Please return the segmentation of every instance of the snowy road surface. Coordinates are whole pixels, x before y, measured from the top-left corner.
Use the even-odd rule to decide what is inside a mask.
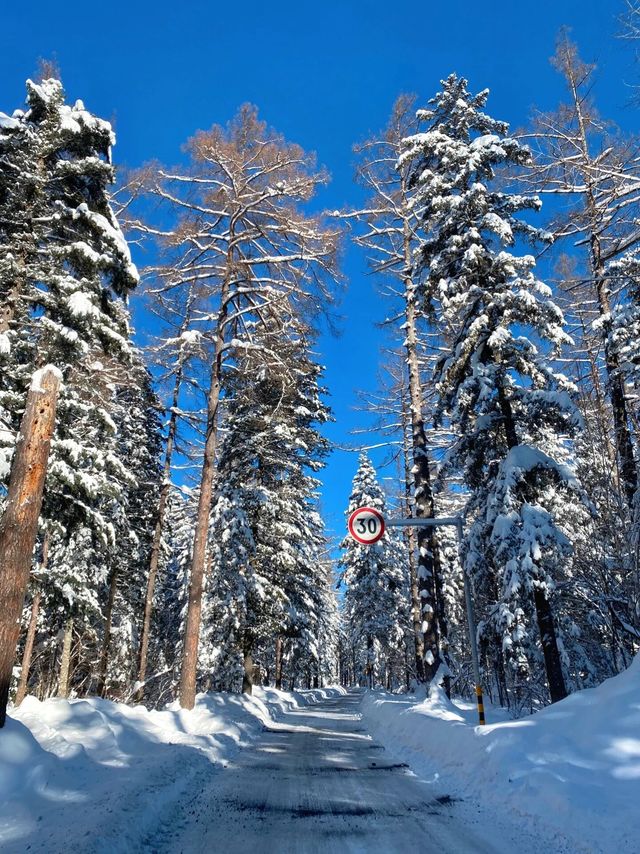
[[[385,854],[411,851],[465,854],[524,854],[599,851],[595,846],[568,846],[556,833],[549,839],[538,822],[504,798],[492,808],[446,788],[441,773],[447,751],[424,738],[426,755],[433,755],[433,762],[422,766],[422,779],[395,755],[394,726],[375,725],[381,742],[370,737],[361,716],[362,694],[332,689],[295,695],[260,688],[255,697],[215,694],[199,695],[194,711],[169,708],[157,712],[102,700],[25,700],[0,743],[0,849],[3,854],[128,854],[135,852],[277,854],[315,852]],[[448,749],[455,754],[456,729],[439,730],[432,721],[428,735],[451,742]],[[497,784],[486,763],[485,787]],[[478,775],[479,765],[470,763],[468,773]]]
[[[254,852],[280,854],[310,852],[457,852],[539,852],[540,840],[523,840],[514,828],[497,828],[495,818],[468,804],[451,800],[446,793],[415,777],[405,765],[396,762],[363,730],[358,709],[359,694],[325,699],[312,706],[284,714],[279,723],[269,726],[255,744],[241,751],[209,787],[203,780],[165,816],[163,824],[143,842],[146,850],[161,852]]]

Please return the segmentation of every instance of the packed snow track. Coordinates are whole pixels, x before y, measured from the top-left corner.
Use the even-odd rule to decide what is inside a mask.
[[[253,745],[241,751],[220,773],[213,786],[200,789],[191,799],[181,800],[177,811],[167,815],[158,832],[145,841],[145,849],[156,852],[208,852],[277,854],[311,852],[426,852],[497,852],[537,850],[507,832],[500,832],[475,808],[455,800],[414,775],[406,765],[391,760],[384,749],[363,730],[358,709],[361,695],[355,693],[324,699],[306,708],[284,713],[278,723],[270,725]]]

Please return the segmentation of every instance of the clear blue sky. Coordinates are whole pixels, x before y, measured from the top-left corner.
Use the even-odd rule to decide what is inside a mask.
[[[152,158],[175,163],[180,157],[180,146],[196,129],[227,121],[243,101],[255,102],[266,120],[292,140],[315,152],[334,177],[320,202],[329,210],[357,203],[359,196],[352,182],[353,166],[352,145],[385,124],[393,101],[400,92],[416,92],[423,102],[437,91],[438,81],[452,71],[468,77],[472,89],[491,88],[488,112],[517,126],[525,123],[533,105],[551,109],[563,95],[559,79],[548,63],[559,27],[568,24],[584,58],[600,66],[596,95],[602,112],[630,131],[639,128],[640,113],[629,105],[630,85],[640,79],[640,68],[634,66],[631,49],[615,38],[625,0],[541,0],[532,4],[509,0],[435,2],[431,0],[288,2],[158,2],[55,3],[34,0],[6,5],[0,14],[0,111],[9,112],[23,103],[25,78],[34,74],[38,57],[56,57],[70,99],[82,98],[90,110],[113,121],[118,136],[115,161],[132,167]],[[374,388],[381,340],[372,324],[385,316],[385,306],[376,295],[362,255],[352,248],[344,260],[350,287],[339,311],[344,317],[341,337],[322,336],[320,347],[336,421],[329,431],[335,442],[350,442],[348,431],[363,420],[353,409],[355,388]],[[324,476],[323,506],[331,529],[343,532],[343,514],[356,464],[353,454],[336,452]],[[134,296],[132,304],[137,327],[145,325]]]

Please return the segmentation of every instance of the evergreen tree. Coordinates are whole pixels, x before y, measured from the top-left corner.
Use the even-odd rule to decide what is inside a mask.
[[[467,81],[451,74],[428,108],[417,113],[426,128],[405,140],[401,164],[409,164],[415,202],[421,209],[422,242],[414,258],[423,306],[437,312],[449,338],[450,352],[437,368],[441,412],[448,413],[459,434],[448,465],[461,470],[472,495],[467,512],[472,520],[465,567],[487,595],[488,612],[482,627],[487,638],[493,634],[515,675],[525,670],[531,645],[541,645],[552,702],[567,694],[552,606],[558,578],[572,548],[558,521],[564,507],[581,494],[573,473],[564,463],[563,438],[574,431],[579,419],[569,395],[571,384],[551,366],[550,355],[570,340],[563,329],[563,318],[548,289],[534,274],[534,258],[509,251],[518,238],[541,238],[545,236],[515,214],[539,207],[537,198],[509,193],[495,187],[497,168],[528,163],[530,152],[507,134],[507,125],[483,113],[488,91],[473,95],[467,90]],[[534,620],[538,627],[538,638],[531,636]]]
[[[368,546],[359,544],[348,535],[341,544],[344,553],[339,562],[346,587],[344,610],[345,623],[356,682],[370,685],[387,683],[386,675],[395,656],[402,647],[408,618],[408,564],[404,543],[386,531],[379,543]],[[360,506],[371,507],[385,513],[385,495],[377,480],[375,469],[365,452],[360,455],[358,469],[354,478],[347,516]]]
[[[272,646],[276,637],[287,637],[303,648],[304,654],[317,660],[317,638],[320,624],[318,601],[319,565],[325,544],[321,520],[313,505],[317,482],[312,473],[320,469],[328,446],[315,427],[329,418],[318,383],[321,370],[311,359],[305,330],[285,316],[269,323],[266,328],[256,330],[251,347],[237,351],[235,368],[228,376],[228,403],[212,519],[213,574],[216,610],[224,615],[217,628],[217,646],[223,647],[228,674],[226,687],[238,689],[241,675],[243,691],[251,691],[254,660]]]
[[[10,454],[29,379],[34,369],[48,362],[60,368],[64,379],[50,458],[42,517],[50,538],[48,570],[44,578],[44,607],[50,630],[55,633],[64,622],[67,639],[73,630],[70,619],[79,616],[97,644],[96,627],[101,620],[101,595],[108,571],[107,556],[114,547],[116,526],[124,521],[127,495],[135,480],[118,452],[117,389],[125,384],[133,362],[125,298],[137,282],[137,273],[110,205],[108,188],[115,178],[110,153],[115,140],[109,124],[88,112],[80,101],[67,106],[60,81],[49,79],[38,84],[27,81],[27,110],[2,121],[0,140],[0,236],[1,247],[0,288],[3,298],[0,404],[6,427],[1,436]]]

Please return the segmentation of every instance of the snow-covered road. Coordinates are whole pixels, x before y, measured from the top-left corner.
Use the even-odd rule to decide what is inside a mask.
[[[441,717],[402,714],[404,705],[391,695],[384,696],[393,713],[388,724],[372,713],[372,697],[335,688],[291,694],[260,687],[252,697],[201,693],[193,711],[183,711],[175,704],[159,712],[98,699],[38,701],[30,696],[14,714],[0,740],[0,850],[6,854],[147,854],[152,852],[226,854],[255,851],[261,854],[362,852],[381,854],[403,851],[512,854],[600,852],[600,846],[566,844],[561,827],[550,831],[543,821],[510,801],[511,779],[496,790],[500,775],[485,762],[469,761],[459,754],[468,730],[457,718],[447,729]],[[423,735],[407,756],[414,770],[402,762],[410,716]],[[491,799],[460,784],[460,774],[484,778]],[[459,760],[456,775],[443,778],[448,751]],[[364,710],[378,737],[372,738],[361,715]]]
[[[455,854],[539,850],[539,840],[523,840],[512,828],[499,830],[493,819],[469,804],[453,801],[434,784],[419,780],[405,765],[393,761],[382,746],[371,739],[362,726],[359,711],[360,695],[354,694],[324,699],[309,707],[282,713],[279,723],[269,725],[255,743],[241,751],[208,786],[201,778],[189,797],[182,798],[165,814],[163,824],[144,841],[147,850],[162,852],[237,852],[258,851],[264,854],[339,852],[457,852]]]

